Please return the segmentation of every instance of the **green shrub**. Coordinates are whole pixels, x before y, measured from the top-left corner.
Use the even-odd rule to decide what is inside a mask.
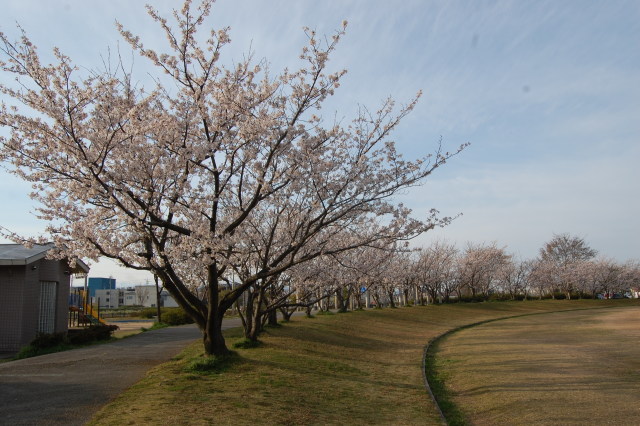
[[[60,343],[60,344],[53,346],[45,348],[37,348],[31,345],[28,345],[20,349],[20,350],[16,356],[16,359],[21,359],[53,353],[67,350],[75,348],[74,346],[67,343]]]
[[[187,315],[185,311],[181,308],[162,308],[162,322],[174,326],[176,325],[191,324],[194,322],[192,318]]]
[[[77,346],[89,344],[101,340],[108,340],[113,332],[119,327],[115,325],[107,325],[102,324],[98,325],[91,325],[90,327],[82,329],[73,329],[68,331],[68,333],[38,333],[31,343],[20,350],[16,357],[18,359],[27,358],[72,349]]]
[[[172,326],[177,325],[190,324],[194,322],[186,313],[182,308],[178,307],[173,308],[169,308],[163,307],[161,310],[161,322]],[[139,315],[144,318],[153,318],[157,316],[157,308],[146,308],[141,311]]]
[[[464,303],[473,303],[484,302],[487,298],[486,296],[479,294],[478,294],[474,296],[471,295],[462,297],[454,300],[457,302]]]
[[[75,345],[81,345],[91,343],[95,341],[108,340],[111,336],[113,332],[119,328],[117,325],[109,325],[102,324],[98,325],[91,325],[89,328],[69,330],[68,337],[68,342]]]
[[[139,316],[143,318],[149,318],[149,319],[154,317],[157,316],[157,308],[145,308],[140,311]]]
[[[36,349],[44,349],[53,347],[57,346],[61,344],[67,343],[67,334],[63,332],[61,333],[38,333],[33,341],[29,345]]]
[[[518,294],[514,296],[511,295],[507,293],[494,293],[489,296],[488,300],[491,301],[521,301],[525,300],[525,298],[524,294]]]

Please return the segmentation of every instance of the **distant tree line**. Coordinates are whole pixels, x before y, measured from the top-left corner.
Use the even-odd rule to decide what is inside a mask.
[[[450,243],[439,241],[418,250],[378,249],[362,249],[356,257],[354,252],[340,259],[324,260],[323,273],[311,274],[326,297],[333,293],[337,299],[336,309],[344,310],[348,301],[351,307],[364,307],[364,298],[371,298],[370,305],[380,306],[384,305],[442,303],[458,301],[513,300],[552,298],[579,298],[612,297],[617,294],[623,296],[640,287],[640,263],[633,261],[623,263],[604,257],[597,257],[597,252],[588,246],[582,238],[564,234],[556,235],[540,249],[538,258],[532,259],[519,259],[494,243],[488,244],[468,243],[462,250]]]
[[[633,261],[622,263],[600,256],[581,238],[566,234],[556,235],[539,250],[539,255],[533,259],[519,259],[494,243],[468,243],[462,250],[451,243],[439,241],[427,247],[412,250],[396,244],[385,247],[364,247],[337,255],[323,256],[295,267],[262,286],[255,285],[248,289],[241,312],[245,321],[246,337],[254,340],[264,324],[275,320],[277,311],[281,311],[286,320],[296,309],[305,308],[309,314],[315,309],[344,311],[369,307],[395,307],[415,304],[450,303],[467,301],[594,298],[599,297],[622,297],[640,289],[640,263]]]

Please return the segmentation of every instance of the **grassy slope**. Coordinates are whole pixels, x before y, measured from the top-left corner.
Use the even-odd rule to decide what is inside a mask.
[[[599,310],[565,312],[499,321],[460,331],[448,337],[438,345],[437,364],[446,376],[445,381],[453,400],[470,423],[481,425],[507,424],[511,425],[546,424],[637,424],[640,412],[640,310],[637,306]]]
[[[531,301],[508,303],[487,303],[390,309],[325,316],[313,319],[299,318],[280,328],[269,329],[262,339],[265,345],[254,349],[238,350],[240,360],[221,373],[205,375],[185,372],[185,364],[201,355],[200,344],[194,344],[173,361],[151,370],[147,377],[106,406],[94,417],[93,424],[374,424],[440,424],[439,416],[423,386],[421,364],[423,347],[430,339],[451,328],[486,319],[527,313],[604,306],[627,301]],[[227,339],[229,345],[240,339],[240,333],[231,331]]]

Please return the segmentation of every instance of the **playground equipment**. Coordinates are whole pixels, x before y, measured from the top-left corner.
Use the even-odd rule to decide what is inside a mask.
[[[94,309],[92,297],[88,297],[88,291],[81,289],[73,289],[69,298],[69,327],[86,327],[92,325],[106,324],[106,322],[100,318],[99,305],[97,309]]]

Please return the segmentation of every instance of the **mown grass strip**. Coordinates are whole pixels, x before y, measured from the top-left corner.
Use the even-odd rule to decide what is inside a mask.
[[[536,424],[631,424],[638,414],[637,397],[640,392],[640,350],[638,346],[640,313],[636,306],[601,310],[583,310],[567,311],[527,318],[517,318],[496,322],[450,335],[441,344],[437,357],[449,361],[447,372],[448,387],[454,390],[454,400],[473,423],[523,425]]]
[[[552,314],[616,308],[621,305],[607,305],[554,310],[543,312],[533,312],[493,318],[462,325],[451,329],[431,339],[425,347],[423,357],[423,365],[425,386],[440,413],[444,423],[453,426],[462,426],[470,423],[461,409],[455,402],[454,396],[447,386],[447,381],[449,377],[449,364],[454,361],[437,356],[439,345],[449,337],[459,332],[487,324],[502,321],[526,317]]]

